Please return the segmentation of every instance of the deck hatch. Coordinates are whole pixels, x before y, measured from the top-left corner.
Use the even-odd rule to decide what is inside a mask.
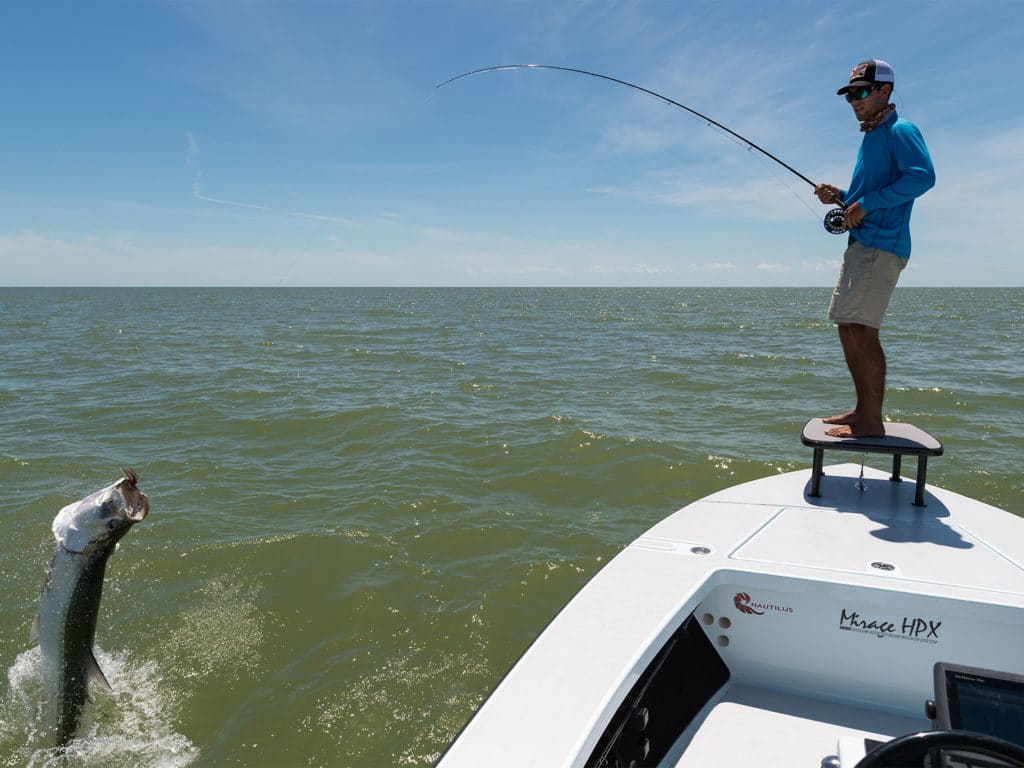
[[[922,515],[894,516],[875,516],[858,513],[823,514],[820,509],[784,508],[759,531],[730,554],[730,559],[853,574],[866,574],[942,585],[1024,595],[1024,568],[976,537],[969,531],[945,520]],[[874,562],[893,566],[884,570],[873,567]]]

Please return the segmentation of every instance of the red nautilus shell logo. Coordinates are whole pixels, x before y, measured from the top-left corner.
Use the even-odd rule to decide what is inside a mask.
[[[756,610],[751,604],[752,600],[749,594],[741,591],[734,596],[734,606],[742,613],[753,615],[763,615],[764,611]]]

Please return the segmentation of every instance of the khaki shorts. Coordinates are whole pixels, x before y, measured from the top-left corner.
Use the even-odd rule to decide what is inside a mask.
[[[897,282],[907,260],[892,253],[868,247],[851,238],[844,255],[844,262],[832,298],[828,316],[835,324],[858,324],[879,328]]]

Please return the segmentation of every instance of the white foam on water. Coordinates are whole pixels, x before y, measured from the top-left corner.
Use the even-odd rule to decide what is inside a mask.
[[[19,655],[8,670],[8,692],[0,707],[0,753],[6,760],[3,767],[26,766],[30,768],[185,768],[198,757],[199,751],[185,736],[173,730],[175,712],[178,705],[177,695],[166,685],[155,661],[136,662],[125,652],[108,653],[97,647],[94,653],[113,689],[113,694],[92,686],[94,702],[86,705],[78,735],[61,751],[48,744],[50,737],[44,719],[40,652],[36,647]]]
[[[264,617],[258,607],[253,586],[247,584],[240,571],[230,576],[210,578],[193,599],[194,604],[181,613],[182,625],[163,641],[164,651],[170,654],[186,679],[205,680],[215,674],[227,679],[245,676],[255,677],[261,668],[262,659],[260,649],[264,639]]]

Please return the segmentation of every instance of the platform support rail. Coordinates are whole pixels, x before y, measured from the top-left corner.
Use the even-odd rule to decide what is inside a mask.
[[[902,456],[907,455],[917,456],[917,470],[914,506],[926,506],[924,499],[928,457],[942,455],[943,447],[937,439],[913,425],[900,423],[886,423],[884,437],[837,437],[826,434],[834,425],[825,424],[822,419],[811,419],[804,427],[801,434],[803,444],[813,448],[811,487],[808,495],[815,498],[820,497],[821,479],[823,475],[824,450],[837,450],[864,453],[888,454],[893,456],[891,481],[901,482]]]

